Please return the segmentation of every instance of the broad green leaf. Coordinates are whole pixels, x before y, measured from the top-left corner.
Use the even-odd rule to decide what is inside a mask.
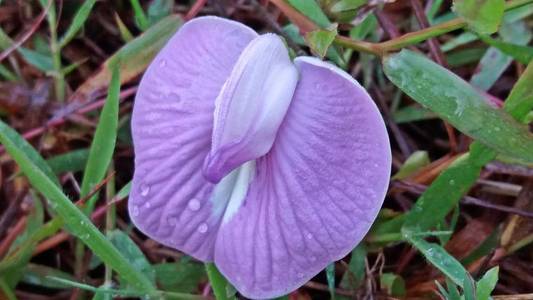
[[[355,10],[366,4],[369,0],[341,0],[337,2],[331,7],[331,12],[337,13],[351,10]]]
[[[50,167],[55,174],[60,174],[66,172],[75,172],[82,171],[85,167],[87,163],[87,159],[89,154],[89,149],[78,149],[80,150],[75,150],[62,154],[50,158],[46,161]]]
[[[121,84],[135,78],[144,71],[157,53],[163,46],[182,23],[180,16],[176,15],[172,15],[162,20],[150,28],[145,32],[124,46],[108,59],[105,62],[98,72],[83,83],[76,91],[72,98],[79,103],[85,103],[94,97],[97,92],[106,88],[111,80],[110,65],[117,65],[120,70],[120,80]]]
[[[59,47],[61,48],[68,44],[76,35],[81,28],[82,28],[90,14],[93,7],[97,0],[85,0],[76,13],[69,27],[65,33],[59,41]]]
[[[385,289],[388,294],[389,295],[397,297],[401,297],[405,296],[406,290],[405,282],[402,277],[393,273],[383,273],[380,277],[380,281],[381,287]]]
[[[318,25],[323,28],[325,28],[331,25],[331,23],[326,15],[322,10],[318,3],[314,0],[287,0],[287,2]]]
[[[134,20],[137,27],[142,31],[144,31],[150,27],[150,24],[146,15],[139,1],[140,0],[130,0],[130,3],[133,9],[134,15]]]
[[[307,33],[305,37],[307,42],[313,53],[322,58],[325,56],[327,51],[333,42],[338,33],[336,27],[331,29],[326,30],[322,30],[322,29],[310,32]]]
[[[462,265],[452,256],[443,248],[439,244],[430,243],[422,239],[413,237],[406,233],[406,238],[409,240],[411,244],[419,250],[428,261],[448,277],[456,284],[462,286],[463,286],[464,279],[468,277],[468,273]]]
[[[172,263],[165,263],[153,265],[156,273],[156,279],[160,287],[165,290],[175,292],[193,293],[198,291],[199,283],[208,279],[203,265],[193,261],[188,257],[182,257],[178,262]]]
[[[471,28],[480,33],[489,34],[496,32],[503,17],[505,9],[505,0],[454,0],[454,4],[453,8],[455,12],[465,19]]]
[[[404,179],[410,176],[415,173],[421,168],[429,164],[430,162],[429,157],[427,151],[416,151],[410,155],[398,171],[392,178],[395,179]]]
[[[123,232],[119,230],[114,230],[108,233],[108,237],[114,246],[118,249],[125,259],[129,261],[131,265],[137,272],[145,275],[150,281],[155,286],[155,271],[154,269],[142,252],[135,243],[128,235]]]
[[[456,75],[425,57],[410,50],[403,50],[384,59],[384,71],[388,78],[405,93],[418,102],[431,110],[450,123],[459,130],[500,153],[518,158],[529,162],[533,162],[533,136],[526,127],[519,123],[506,113],[489,105],[483,96],[476,91],[472,86]]]
[[[0,121],[0,142],[4,145],[6,150],[19,165],[28,178],[33,187],[41,193],[52,203],[52,207],[68,226],[67,227],[74,235],[83,240],[88,247],[105,262],[111,266],[116,272],[140,291],[147,293],[154,291],[154,288],[150,282],[144,275],[137,272],[121,254],[90,221],[84,213],[79,210],[61,190],[30,158],[19,146],[17,142],[22,137],[13,138],[14,131],[4,123]]]
[[[112,77],[106,101],[100,115],[100,119],[93,138],[89,152],[81,186],[80,196],[83,197],[89,194],[93,187],[101,181],[105,176],[110,163],[112,159],[115,146],[118,124],[119,96],[120,91],[119,72],[118,68],[114,66],[112,72]],[[88,202],[88,212],[92,211],[96,197],[92,197]]]
[[[149,6],[148,9],[148,20],[151,25],[156,23],[165,17],[171,14],[172,13],[172,9],[174,5],[174,0],[153,0]]]
[[[533,47],[530,47],[516,44],[508,43],[495,39],[485,35],[480,35],[480,39],[484,42],[498,49],[502,52],[512,57],[518,61],[524,64],[528,64],[529,62],[533,60]]]
[[[489,300],[492,292],[496,286],[498,279],[499,266],[496,266],[487,271],[483,276],[477,283],[476,286],[477,300]]]

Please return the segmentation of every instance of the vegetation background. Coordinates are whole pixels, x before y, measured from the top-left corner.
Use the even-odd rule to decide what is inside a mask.
[[[156,0],[148,1],[44,0],[32,1],[0,0],[0,183],[0,299],[102,299],[121,298],[170,299],[232,299],[240,297],[211,264],[206,266],[176,251],[157,244],[133,228],[125,208],[134,165],[130,129],[131,109],[139,78],[156,53],[183,22],[199,15],[217,15],[237,20],[261,32],[274,32],[284,37],[295,54],[310,53],[334,62],[361,82],[376,101],[386,121],[393,146],[393,177],[385,204],[370,234],[348,257],[334,263],[300,289],[282,298],[299,299],[391,299],[395,298],[490,299],[533,299],[533,137],[530,124],[533,119],[533,46],[533,0],[220,0],[206,1]]]

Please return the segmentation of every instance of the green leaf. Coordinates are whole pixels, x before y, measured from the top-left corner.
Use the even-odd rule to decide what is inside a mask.
[[[480,280],[476,283],[477,300],[490,300],[490,295],[496,286],[498,279],[499,268],[500,267],[496,266],[487,271]]]
[[[69,280],[75,280],[75,277],[70,274],[64,272],[60,270],[43,265],[33,264],[29,264],[25,270],[24,276],[22,280],[24,283],[53,289],[64,289],[65,285],[49,279],[48,276],[52,276]]]
[[[86,245],[97,255],[114,269],[125,279],[140,291],[147,293],[151,293],[154,289],[149,280],[142,274],[137,272],[121,254],[90,221],[85,214],[80,211],[60,189],[32,160],[19,146],[16,140],[21,140],[22,137],[13,138],[14,131],[0,120],[0,141],[5,147],[7,151],[18,164],[29,180],[33,187],[43,194],[52,204],[52,208],[62,217],[68,228],[74,235],[83,240]]]
[[[213,263],[206,263],[205,265],[206,271],[214,293],[217,300],[233,300],[237,298],[234,296],[228,297],[227,291],[233,289],[231,285],[221,273]]]
[[[320,27],[325,28],[331,25],[331,23],[326,15],[318,4],[315,0],[288,0],[286,1],[299,11],[310,19]]]
[[[338,33],[336,26],[329,30],[319,30],[308,32],[305,36],[307,43],[311,49],[314,54],[322,58],[326,55],[327,51],[333,42]]]
[[[328,285],[328,287],[330,295],[330,299],[334,300],[336,298],[335,295],[335,263],[333,262],[327,266],[325,270],[326,272],[326,277]]]
[[[116,65],[112,70],[112,77],[106,101],[100,115],[100,119],[93,138],[89,152],[81,186],[80,196],[83,197],[89,194],[93,187],[101,181],[105,176],[110,163],[112,159],[115,146],[118,124],[119,96],[120,90],[119,71]],[[88,202],[88,211],[91,212],[97,197],[93,196]]]
[[[83,83],[76,91],[72,98],[77,102],[84,103],[92,99],[93,95],[107,87],[111,79],[110,66],[115,65],[119,67],[120,71],[120,82],[123,83],[135,78],[141,74],[159,51],[182,23],[181,17],[177,15],[172,15],[162,20],[150,28],[145,32],[124,46],[113,55],[105,61],[102,68],[94,75]]]
[[[415,173],[421,168],[429,164],[430,162],[429,157],[427,151],[416,151],[410,155],[398,171],[392,178],[395,179],[404,179],[410,176]]]
[[[22,137],[14,130],[10,127],[4,123],[0,121],[0,129],[5,137],[10,139],[14,143],[15,147],[25,155],[32,163],[34,165],[42,171],[48,178],[50,180],[57,186],[60,186],[59,180],[56,176],[53,171],[47,163],[35,149]]]
[[[117,24],[122,40],[126,42],[127,43],[134,39],[133,35],[132,34],[127,27],[123,22],[120,17],[116,12],[115,15],[115,20]]]
[[[463,286],[464,279],[468,277],[468,273],[462,265],[452,256],[446,252],[446,250],[437,244],[426,242],[425,240],[411,236],[409,233],[406,233],[406,237],[412,245],[420,251],[428,261],[453,281],[457,285]]]
[[[143,253],[127,234],[119,230],[114,230],[108,233],[108,237],[112,243],[116,248],[138,273],[144,274],[150,281],[155,286],[155,270],[146,258]]]
[[[155,0],[149,5],[148,10],[148,20],[151,25],[156,23],[165,17],[171,14],[172,13],[172,9],[174,5],[174,0]]]
[[[490,47],[480,61],[476,69],[476,71],[470,80],[470,83],[476,87],[485,91],[490,89],[496,81],[497,81],[512,62],[512,58],[504,53],[500,50],[494,47]],[[524,22],[520,21],[521,22],[510,23],[504,22],[500,30],[500,35],[505,43],[507,42],[519,45],[525,45],[531,40],[532,36],[531,32]]]
[[[489,105],[483,96],[476,91],[472,86],[456,75],[425,57],[409,50],[403,50],[397,54],[390,55],[384,59],[384,71],[388,78],[404,92],[419,103],[433,111],[462,132],[472,137],[487,146],[503,154],[516,157],[529,162],[533,162],[533,136],[526,127],[519,123],[506,113]]]
[[[18,51],[22,56],[26,62],[27,62],[38,69],[44,72],[50,72],[54,70],[53,62],[52,57],[23,47],[18,47]]]
[[[17,81],[18,79],[16,74],[11,71],[6,67],[4,65],[0,64],[0,74],[5,80],[10,81]]]
[[[208,279],[203,265],[193,261],[188,257],[182,257],[178,262],[172,263],[165,263],[153,265],[156,273],[156,278],[159,285],[163,289],[168,291],[190,293],[197,292],[200,282]]]
[[[75,150],[62,154],[49,158],[47,162],[51,169],[55,174],[59,174],[67,172],[75,172],[82,171],[85,167],[87,163],[87,159],[89,154],[89,149],[78,149],[80,150]]]
[[[345,289],[356,290],[363,282],[366,274],[365,265],[366,257],[367,253],[366,248],[364,243],[360,243],[357,247],[352,250],[350,262],[346,271],[342,278],[341,282],[339,284],[340,287]]]
[[[533,47],[531,47],[520,45],[508,43],[499,40],[493,39],[488,36],[484,35],[480,35],[480,39],[484,42],[498,49],[504,53],[512,57],[518,61],[524,64],[528,64],[529,62],[533,60]]]
[[[393,114],[393,118],[395,122],[399,124],[404,123],[432,119],[437,118],[436,114],[425,108],[418,105],[409,105],[398,110]]]
[[[475,288],[475,284],[473,280],[469,274],[466,275],[463,282],[463,286],[464,299],[467,300],[477,300],[476,292]]]
[[[140,0],[130,0],[130,3],[133,9],[134,13],[134,20],[137,27],[142,31],[144,31],[150,27],[150,24],[146,15],[139,1]]]
[[[453,8],[456,13],[465,19],[471,28],[479,33],[490,34],[497,31],[505,10],[505,0],[454,0],[454,4]]]
[[[380,277],[380,283],[382,288],[385,288],[386,291],[389,295],[397,297],[401,297],[405,296],[406,291],[405,282],[402,277],[399,276],[393,273],[383,273]]]
[[[132,182],[130,181],[119,190],[115,196],[115,199],[120,200],[124,199],[124,198],[128,197],[129,194],[131,189]]]
[[[528,114],[533,108],[533,84],[531,84],[533,81],[533,61],[527,67],[517,82],[514,86],[510,94],[505,102],[504,109],[517,120],[524,120]]]
[[[84,25],[90,14],[93,7],[97,0],[85,0],[76,13],[69,27],[58,43],[60,48],[64,47],[66,45],[75,37],[78,32]]]
[[[369,0],[341,0],[337,2],[331,7],[331,12],[335,13],[347,11],[351,10],[355,10],[366,4]]]

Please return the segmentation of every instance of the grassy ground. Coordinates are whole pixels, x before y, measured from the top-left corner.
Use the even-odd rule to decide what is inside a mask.
[[[236,297],[225,280],[212,274],[213,266],[206,267],[183,254],[152,241],[133,228],[125,208],[133,169],[133,154],[130,130],[131,109],[139,78],[155,54],[184,21],[200,15],[217,15],[239,21],[261,32],[274,32],[284,37],[294,53],[322,55],[350,73],[366,87],[378,105],[387,124],[392,143],[394,175],[382,212],[365,240],[349,256],[331,266],[288,297],[292,299],[353,298],[436,298],[459,299],[453,291],[464,294],[466,299],[487,299],[494,285],[494,299],[533,299],[533,221],[533,137],[528,126],[533,119],[533,49],[531,45],[533,22],[533,0],[457,1],[454,13],[451,1],[434,0],[360,1],[307,0],[129,1],[18,1],[0,0],[0,143],[0,299],[108,299],[112,297],[200,299]]]

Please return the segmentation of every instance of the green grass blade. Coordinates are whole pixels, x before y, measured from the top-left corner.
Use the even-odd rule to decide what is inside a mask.
[[[22,137],[14,130],[10,127],[4,123],[0,121],[0,130],[2,135],[6,138],[10,139],[17,149],[22,152],[31,161],[34,166],[42,171],[45,176],[55,185],[60,186],[59,181],[53,171],[47,163],[37,151]]]
[[[331,23],[326,15],[322,10],[318,3],[314,0],[288,0],[287,2],[318,25],[323,28],[328,27]]]
[[[232,300],[237,298],[233,296],[228,297],[228,293],[227,291],[233,288],[229,282],[225,278],[213,263],[206,263],[205,266],[208,277],[215,295],[216,300]]]
[[[145,31],[150,25],[149,21],[139,1],[140,0],[130,0],[134,13],[134,19],[137,26],[141,31]]]
[[[82,171],[86,166],[89,153],[89,149],[78,149],[80,150],[75,150],[49,158],[47,162],[50,167],[55,174],[60,174],[66,172],[75,172]]]
[[[496,286],[498,279],[499,268],[500,267],[496,266],[487,271],[479,281],[478,281],[476,285],[477,299],[480,300],[490,300],[490,295]]]
[[[533,47],[531,47],[515,44],[509,43],[488,37],[490,36],[481,35],[480,38],[482,41],[498,49],[502,52],[512,57],[518,61],[522,63],[527,64],[533,59]]]
[[[85,0],[76,13],[69,27],[66,32],[59,41],[59,48],[61,48],[68,44],[75,36],[85,23],[89,16],[93,7],[97,0]]]
[[[528,114],[533,108],[533,63],[530,63],[525,70],[521,76],[518,81],[514,86],[510,94],[505,102],[504,109],[517,120],[522,121],[525,119]]]
[[[94,135],[93,141],[90,148],[86,166],[81,187],[80,196],[83,197],[87,195],[95,185],[99,183],[105,176],[113,155],[116,142],[118,123],[119,95],[120,91],[119,70],[115,66],[112,70],[112,77],[105,104],[101,112],[99,122]],[[92,211],[96,197],[92,197],[87,206],[89,212]]]
[[[483,96],[476,91],[472,86],[456,75],[425,57],[409,50],[403,50],[399,53],[384,58],[384,70],[388,78],[403,91],[416,101],[430,109],[461,131],[500,153],[518,158],[528,162],[533,162],[533,136],[526,127],[519,123],[506,113],[489,105]]]
[[[7,125],[0,121],[0,141],[5,147],[7,151],[19,165],[28,178],[33,187],[41,193],[52,203],[52,207],[63,219],[69,231],[79,238],[103,261],[108,264],[121,276],[131,284],[138,290],[147,293],[153,292],[154,288],[150,282],[144,275],[137,272],[121,254],[90,221],[86,215],[76,207],[54,182],[37,166],[27,154],[28,151],[23,151],[12,136],[13,130]],[[18,139],[22,139],[19,135]]]
[[[410,243],[420,251],[429,262],[437,268],[448,277],[456,284],[463,287],[463,283],[468,273],[462,265],[452,256],[446,252],[446,250],[437,244],[427,242],[422,239],[413,237],[406,233],[406,237],[410,242]]]

